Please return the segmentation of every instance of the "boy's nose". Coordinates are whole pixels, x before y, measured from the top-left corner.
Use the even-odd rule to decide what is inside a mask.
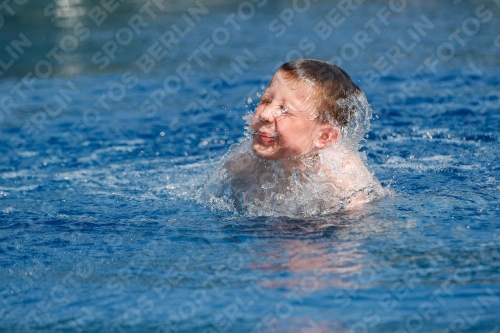
[[[274,116],[272,111],[272,107],[271,105],[267,105],[263,107],[263,108],[257,115],[260,120],[266,122],[271,122]]]

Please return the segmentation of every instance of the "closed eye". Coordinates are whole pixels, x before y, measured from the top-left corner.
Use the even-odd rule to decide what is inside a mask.
[[[290,115],[288,107],[287,107],[283,105],[278,105],[276,108],[276,110],[271,111],[274,116],[281,116]],[[259,103],[259,105],[268,105],[273,103],[273,99],[265,96],[264,95]]]
[[[277,110],[272,113],[276,116],[282,116],[289,115],[288,108],[285,106],[280,106]]]

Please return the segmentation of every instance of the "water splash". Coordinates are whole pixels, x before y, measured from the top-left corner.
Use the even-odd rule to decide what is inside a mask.
[[[340,135],[338,139],[325,148],[302,156],[289,159],[275,160],[264,159],[256,155],[252,149],[253,134],[257,134],[251,127],[253,112],[247,113],[243,118],[246,122],[245,138],[239,144],[233,145],[221,160],[218,166],[208,179],[200,193],[200,198],[214,210],[221,210],[251,216],[298,216],[303,217],[323,215],[354,208],[380,197],[387,193],[366,167],[366,157],[358,151],[361,142],[369,129],[372,110],[364,94],[360,92],[336,102],[340,108],[347,111],[349,118],[346,126],[339,126],[335,119],[326,120],[335,127],[340,127]]]
[[[347,113],[350,115],[349,122],[346,126],[341,127],[341,139],[345,145],[349,146],[351,149],[356,150],[359,148],[359,143],[363,140],[365,135],[370,129],[370,121],[372,118],[372,109],[365,96],[361,91],[349,97],[336,101],[340,108],[345,108],[350,111]],[[335,124],[335,120],[329,119],[330,124]]]
[[[344,145],[339,144],[323,150],[314,156],[301,157],[302,168],[294,167],[290,169],[281,161],[263,159],[254,154],[251,147],[251,139],[248,135],[241,143],[234,145],[222,159],[201,190],[200,197],[211,209],[218,211],[227,211],[248,216],[285,216],[304,217],[326,215],[356,207],[361,203],[369,202],[386,194],[387,190],[383,189],[380,184],[367,169],[346,168],[345,163],[362,163],[361,156],[357,154],[353,156],[351,151]]]
[[[252,153],[251,146],[251,140],[247,138],[241,143],[233,147],[225,156],[215,171],[209,178],[202,190],[202,199],[213,209],[253,216],[296,216],[304,217],[330,214],[357,206],[359,201],[368,202],[384,195],[385,191],[374,177],[368,172],[364,173],[357,170],[344,170],[342,175],[333,179],[327,179],[332,170],[339,171],[346,155],[341,151],[322,151],[316,157],[303,158],[305,169],[292,168],[291,172],[287,172],[286,168],[281,161],[265,160]],[[332,154],[342,158],[332,162]],[[321,168],[317,169],[318,159],[324,164]],[[342,185],[348,181],[351,184]]]

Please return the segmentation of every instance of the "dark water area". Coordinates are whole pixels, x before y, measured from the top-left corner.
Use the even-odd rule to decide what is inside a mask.
[[[500,332],[500,173],[499,169],[500,79],[500,1],[265,1],[170,1],[10,0],[0,5],[0,332],[496,332]],[[253,109],[276,67],[286,61],[302,57],[328,60],[342,66],[365,93],[374,111],[371,130],[362,144],[369,168],[393,194],[353,212],[308,218],[245,216],[212,210],[196,199],[197,192],[228,147],[244,138],[244,115]]]

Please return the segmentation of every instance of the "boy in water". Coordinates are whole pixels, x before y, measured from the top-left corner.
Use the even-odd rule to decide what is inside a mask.
[[[251,138],[251,151],[245,143],[228,154],[218,181],[228,182],[231,188],[230,195],[224,186],[222,190],[239,210],[243,208],[247,211],[252,208],[259,214],[264,209],[289,211],[301,207],[300,214],[315,215],[356,207],[373,199],[381,193],[381,186],[368,170],[359,155],[357,146],[367,129],[371,115],[371,110],[362,92],[351,80],[348,74],[337,66],[327,62],[309,59],[300,59],[283,64],[276,72],[255,111],[253,118],[249,123]]]

